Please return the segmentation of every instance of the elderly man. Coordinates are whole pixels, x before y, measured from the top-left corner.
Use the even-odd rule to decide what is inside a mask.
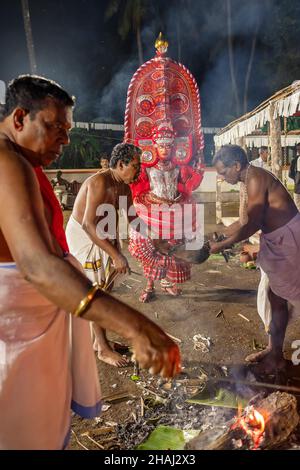
[[[71,217],[66,228],[66,234],[70,251],[81,264],[90,280],[96,282],[106,290],[112,287],[112,277],[116,274],[125,274],[130,269],[127,260],[121,252],[118,237],[119,218],[118,214],[120,197],[125,198],[128,210],[132,205],[132,199],[129,184],[136,180],[139,174],[141,149],[131,144],[123,143],[115,146],[112,152],[109,169],[99,171],[84,182],[77,196]],[[95,338],[94,348],[98,351],[99,359],[109,364],[120,367],[127,364],[126,359],[120,354],[112,349],[106,337],[105,330],[101,328],[95,323],[93,327]],[[106,233],[99,230],[101,220],[107,219],[106,211],[99,215],[100,206],[112,209],[110,229],[114,233]]]
[[[259,157],[251,161],[250,163],[255,166],[259,168],[262,168],[266,170],[270,170],[270,166],[268,163],[269,152],[268,151],[268,147],[264,146],[262,146],[259,150]]]
[[[268,277],[269,281],[269,300],[271,305],[272,317],[270,328],[270,340],[267,349],[247,359],[254,361],[262,361],[266,371],[286,366],[282,350],[288,319],[288,312],[287,301],[296,307],[300,300],[300,266],[298,262],[300,253],[300,247],[297,242],[300,229],[300,215],[291,197],[280,181],[272,174],[260,168],[250,165],[243,149],[235,145],[226,145],[217,152],[213,161],[219,175],[232,185],[241,182],[243,195],[242,199],[244,207],[240,207],[240,212],[245,215],[239,221],[234,223],[229,229],[230,236],[225,240],[219,243],[211,242],[211,253],[216,253],[233,244],[246,239],[259,230],[262,230],[261,241],[261,246],[258,260],[259,264]]]
[[[0,207],[0,449],[57,449],[65,447],[69,431],[71,403],[75,411],[91,417],[95,415],[99,393],[96,381],[96,371],[88,325],[81,318],[96,322],[100,327],[111,329],[131,341],[135,355],[141,366],[171,378],[179,368],[179,352],[177,347],[159,327],[138,312],[106,294],[93,285],[82,272],[71,265],[64,257],[67,246],[62,225],[62,215],[50,183],[40,168],[55,160],[60,154],[64,145],[68,144],[68,134],[72,124],[72,109],[75,101],[58,85],[41,77],[23,76],[14,80],[9,86],[6,93],[6,104],[1,106],[0,129],[0,200],[5,202]],[[69,315],[65,312],[72,312],[72,317],[77,324],[72,331],[73,346],[71,352],[69,346]]]

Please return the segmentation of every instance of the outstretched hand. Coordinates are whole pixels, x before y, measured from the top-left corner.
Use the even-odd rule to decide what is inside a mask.
[[[220,242],[215,242],[210,240],[209,243],[210,254],[213,254],[218,253],[224,249],[221,244]]]
[[[156,324],[147,324],[144,331],[141,331],[132,341],[134,359],[139,363],[142,368],[148,369],[151,374],[159,374],[163,377],[168,378],[172,378],[181,371],[181,361],[179,348]]]

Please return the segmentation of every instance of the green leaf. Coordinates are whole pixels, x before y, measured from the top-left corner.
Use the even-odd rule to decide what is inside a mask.
[[[239,396],[235,393],[223,388],[211,387],[213,388],[206,388],[202,391],[189,399],[185,402],[196,404],[208,406],[216,406],[228,408],[235,408],[237,409],[240,405],[244,408],[249,401]]]
[[[186,443],[194,437],[199,434],[199,430],[183,430],[161,425],[156,428],[143,443],[137,446],[137,450],[183,450]]]
[[[141,380],[141,377],[137,375],[131,375],[130,378],[132,381],[137,381]]]

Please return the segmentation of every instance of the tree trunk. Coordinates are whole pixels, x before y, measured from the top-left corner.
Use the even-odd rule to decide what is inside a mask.
[[[143,55],[142,41],[141,39],[141,35],[140,24],[139,26],[138,24],[136,33],[137,39],[138,50],[139,62],[141,66],[144,62]]]
[[[235,142],[235,144],[240,146],[241,147],[246,151],[247,151],[246,143],[246,139],[245,136],[241,136],[243,137],[238,137]]]
[[[280,117],[274,118],[274,103],[270,103],[270,135],[271,157],[271,171],[280,179],[282,179],[282,159],[281,138],[281,128]]]
[[[222,222],[222,181],[223,181],[217,174],[216,179],[216,224],[221,224]]]
[[[259,26],[259,23],[257,22],[254,34],[252,40],[251,50],[248,65],[245,79],[244,98],[244,104],[243,102],[244,110],[244,114],[247,113],[248,109],[248,92],[249,84],[252,68],[255,51],[257,39],[257,35]]]
[[[240,102],[239,98],[237,85],[236,81],[234,64],[233,51],[232,29],[231,28],[231,0],[227,0],[227,24],[228,44],[229,62],[230,68],[230,72],[234,97],[236,105],[236,116],[238,117],[240,114]]]
[[[22,2],[22,6],[24,25],[26,37],[27,46],[29,58],[31,74],[36,74],[37,72],[37,67],[35,55],[34,45],[32,32],[31,25],[30,14],[29,9],[28,0],[21,0]]]

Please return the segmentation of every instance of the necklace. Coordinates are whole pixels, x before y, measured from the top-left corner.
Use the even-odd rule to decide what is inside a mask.
[[[250,165],[251,164],[249,164],[246,171],[245,177],[245,181],[240,183],[240,197],[239,216],[239,220],[241,225],[246,225],[248,221],[248,215],[247,211],[248,203],[248,197],[247,190],[248,176]]]

